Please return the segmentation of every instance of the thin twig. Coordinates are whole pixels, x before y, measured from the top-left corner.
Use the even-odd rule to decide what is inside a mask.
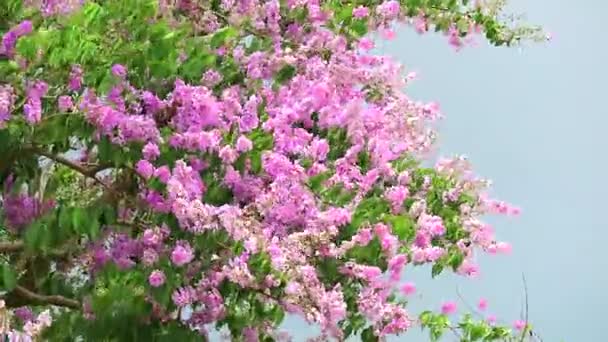
[[[477,310],[471,305],[468,302],[461,293],[459,287],[456,288],[457,295],[461,301],[466,305],[469,310],[479,317],[479,318],[484,319],[484,316]]]

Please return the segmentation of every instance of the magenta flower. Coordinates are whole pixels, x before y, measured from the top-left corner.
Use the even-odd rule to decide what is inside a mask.
[[[412,282],[407,282],[403,284],[401,288],[401,293],[402,293],[407,296],[414,294],[416,291],[416,287],[414,283]]]
[[[158,261],[159,257],[158,253],[155,250],[151,249],[145,249],[143,252],[142,257],[141,259],[144,265],[151,266],[155,264]]]
[[[187,305],[192,304],[196,298],[196,291],[192,287],[188,286],[189,287],[183,287],[178,289],[174,291],[172,295],[172,299],[175,305],[179,307],[183,307]]]
[[[236,146],[236,150],[239,152],[246,152],[250,151],[253,147],[253,145],[250,139],[249,139],[245,136],[241,136],[237,139]]]
[[[381,15],[388,19],[394,19],[399,13],[400,9],[400,5],[398,1],[394,0],[384,1],[377,9],[377,12]]]
[[[155,171],[154,167],[149,161],[142,159],[136,163],[135,168],[138,174],[140,174],[144,179],[148,179],[152,177],[153,176]]]
[[[516,330],[521,332],[522,331],[526,328],[527,324],[525,321],[521,320],[516,320],[513,324],[513,328]]]
[[[479,310],[484,311],[487,309],[488,304],[486,299],[485,298],[481,298],[479,301],[477,306]]]
[[[148,142],[143,148],[142,152],[145,159],[150,161],[154,160],[160,156],[160,151],[158,145],[154,143],[150,142]]]
[[[58,99],[58,106],[61,112],[67,112],[72,109],[74,105],[71,97],[69,96],[60,96]]]
[[[374,48],[374,43],[371,39],[365,38],[361,38],[358,43],[358,48],[364,51],[368,51]]]
[[[177,266],[182,266],[191,262],[194,258],[194,252],[190,246],[187,242],[183,242],[174,248],[171,254],[171,261]]]
[[[448,302],[443,303],[441,307],[441,310],[442,314],[449,315],[454,314],[457,310],[457,305],[455,302],[451,301],[446,301]]]
[[[512,249],[511,245],[509,243],[505,242],[500,242],[496,243],[496,248],[499,253],[507,254],[511,253]]]
[[[125,78],[127,74],[127,70],[126,67],[120,64],[114,64],[111,69],[112,74],[117,77],[123,79]]]
[[[22,36],[30,34],[32,32],[33,28],[32,22],[29,20],[25,20],[20,23],[13,29],[15,33],[19,36]]]
[[[148,279],[149,283],[152,287],[158,287],[162,286],[165,282],[166,278],[165,279],[165,274],[160,270],[153,270]]]
[[[367,7],[363,6],[359,6],[355,8],[354,8],[352,12],[353,17],[359,19],[361,19],[367,17],[369,14],[369,10]]]
[[[168,166],[164,165],[158,168],[157,168],[154,175],[159,178],[160,181],[164,183],[166,183],[168,182],[170,177],[171,177],[171,172]]]
[[[15,316],[19,319],[24,323],[31,321],[35,318],[34,317],[32,310],[28,307],[24,306],[16,309],[14,311]]]
[[[0,85],[0,129],[5,127],[5,122],[10,119],[10,115],[14,105],[15,97],[12,86],[6,85]]]
[[[389,260],[388,264],[388,268],[390,273],[390,277],[392,281],[398,281],[402,271],[404,267],[408,260],[407,261],[407,256],[404,254],[398,254]]]
[[[68,86],[71,91],[77,91],[81,89],[83,80],[83,72],[80,66],[76,65],[74,65],[71,70],[69,78]]]

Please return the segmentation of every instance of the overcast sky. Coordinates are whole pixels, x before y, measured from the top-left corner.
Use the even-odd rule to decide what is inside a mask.
[[[490,219],[501,238],[510,241],[514,247],[512,256],[482,257],[482,276],[475,281],[449,276],[430,282],[428,269],[406,270],[405,277],[417,282],[422,297],[412,301],[412,311],[438,307],[444,299],[458,300],[456,288],[474,305],[481,295],[489,300],[491,312],[509,322],[519,318],[523,294],[522,273],[527,277],[530,321],[545,341],[590,342],[608,341],[608,330],[603,326],[608,305],[607,251],[608,225],[606,220],[608,184],[606,179],[608,138],[608,112],[604,103],[608,98],[608,52],[607,41],[608,29],[603,23],[608,7],[608,2],[597,0],[538,0],[534,1],[510,0],[512,11],[528,13],[528,21],[541,24],[554,33],[555,40],[549,44],[527,47],[522,50],[490,47],[485,44],[456,53],[452,52],[443,37],[430,35],[420,37],[408,29],[399,31],[395,40],[380,47],[379,51],[392,55],[421,76],[407,92],[418,99],[439,101],[446,116],[441,126],[439,142],[442,154],[467,154],[479,174],[494,181],[494,195],[523,207],[522,216],[514,219]],[[286,326],[299,341],[304,341],[313,330],[290,318]],[[414,332],[396,340],[417,342],[429,340]]]

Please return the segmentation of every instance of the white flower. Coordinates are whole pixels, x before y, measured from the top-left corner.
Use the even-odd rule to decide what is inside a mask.
[[[52,318],[49,310],[45,310],[38,315],[37,320],[39,324],[43,327],[48,327],[50,326],[52,322]]]

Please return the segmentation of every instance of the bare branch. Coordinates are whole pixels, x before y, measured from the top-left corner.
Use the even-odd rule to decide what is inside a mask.
[[[48,305],[52,305],[66,307],[74,309],[80,309],[81,307],[80,303],[76,300],[68,298],[58,295],[44,295],[38,294],[18,285],[13,291],[14,294],[25,299],[30,302],[35,304]]]
[[[76,171],[88,177],[96,179],[95,174],[100,171],[97,167],[91,168],[87,168],[64,157],[57,155],[51,153],[43,149],[32,146],[25,149],[31,150],[34,153],[45,157]]]
[[[21,241],[14,241],[10,242],[4,241],[6,242],[0,242],[0,253],[12,253],[17,252],[23,249],[24,245],[25,244]]]
[[[47,158],[55,162],[63,165],[82,174],[83,175],[94,180],[94,181],[113,193],[115,191],[96,176],[97,173],[105,169],[113,167],[110,165],[99,165],[94,167],[88,168],[85,167],[80,164],[59,155],[56,155],[38,147],[30,145],[24,147],[24,149],[33,153]]]

